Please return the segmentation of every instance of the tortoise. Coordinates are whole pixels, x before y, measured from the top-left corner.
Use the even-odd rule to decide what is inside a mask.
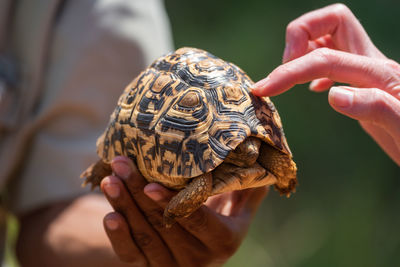
[[[169,227],[176,217],[186,217],[202,205],[210,196],[230,191],[273,184],[281,194],[289,196],[295,189],[297,182],[296,174],[297,169],[283,131],[280,117],[274,105],[268,97],[260,98],[251,94],[251,87],[253,83],[246,73],[236,66],[200,49],[184,47],[159,58],[128,85],[120,97],[106,130],[97,140],[97,153],[101,159],[82,173],[81,177],[86,178],[84,185],[91,183],[93,187],[99,185],[102,178],[111,174],[110,162],[115,156],[122,155],[129,157],[137,164],[139,170],[148,182],[155,182],[179,191],[170,201],[164,211],[164,223]]]

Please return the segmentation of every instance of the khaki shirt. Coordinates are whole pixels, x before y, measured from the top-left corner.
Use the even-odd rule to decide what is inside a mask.
[[[0,186],[6,197],[7,208],[16,213],[24,213],[52,202],[72,198],[88,192],[90,188],[81,188],[80,173],[98,159],[95,144],[97,138],[105,128],[111,113],[125,85],[156,58],[173,49],[168,20],[161,0],[71,0],[65,1],[57,0],[0,0],[0,54],[5,55],[7,59],[0,71],[0,86],[5,84],[0,94]],[[4,13],[6,7],[9,11]]]

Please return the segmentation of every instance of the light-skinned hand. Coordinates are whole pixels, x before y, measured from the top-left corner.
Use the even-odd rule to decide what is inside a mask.
[[[400,166],[400,65],[396,62],[385,57],[374,45],[364,29],[352,12],[344,4],[335,4],[305,14],[293,21],[287,26],[286,37],[286,45],[283,57],[283,63],[274,70],[264,79],[254,84],[253,94],[260,96],[275,96],[288,90],[295,85],[310,82],[310,90],[320,92],[330,89],[328,99],[331,106],[337,111],[359,121],[361,125],[395,162]],[[332,86],[334,82],[346,83],[351,86]]]

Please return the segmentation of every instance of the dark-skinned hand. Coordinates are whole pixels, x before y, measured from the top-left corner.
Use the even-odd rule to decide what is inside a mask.
[[[108,214],[104,217],[104,226],[115,252],[122,261],[129,262],[136,266],[221,266],[236,251],[245,236],[250,223],[262,200],[268,191],[267,187],[254,188],[217,195],[209,198],[205,204],[187,218],[180,218],[170,229],[163,227],[163,211],[168,202],[177,193],[155,183],[147,183],[130,159],[125,157],[117,157],[111,162],[114,175],[104,178],[101,184],[102,190],[115,211]]]

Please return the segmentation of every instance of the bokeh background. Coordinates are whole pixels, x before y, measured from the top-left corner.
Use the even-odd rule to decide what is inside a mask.
[[[307,85],[299,85],[292,90],[272,99],[279,110],[287,137],[299,169],[298,176],[300,184],[296,193],[290,198],[280,197],[273,189],[263,203],[245,241],[233,258],[227,263],[229,267],[248,266],[399,266],[400,242],[400,168],[395,165],[361,128],[358,123],[337,113],[327,103],[327,93],[318,94],[310,92]],[[333,3],[329,1],[306,0],[274,1],[248,0],[244,1],[224,0],[183,1],[167,0],[166,5],[172,26],[176,47],[191,46],[205,49],[222,58],[238,65],[256,81],[264,77],[280,63],[284,45],[285,28],[288,23],[305,12]],[[357,16],[378,48],[385,54],[396,61],[400,61],[400,47],[399,20],[400,0],[362,1],[344,2]]]

